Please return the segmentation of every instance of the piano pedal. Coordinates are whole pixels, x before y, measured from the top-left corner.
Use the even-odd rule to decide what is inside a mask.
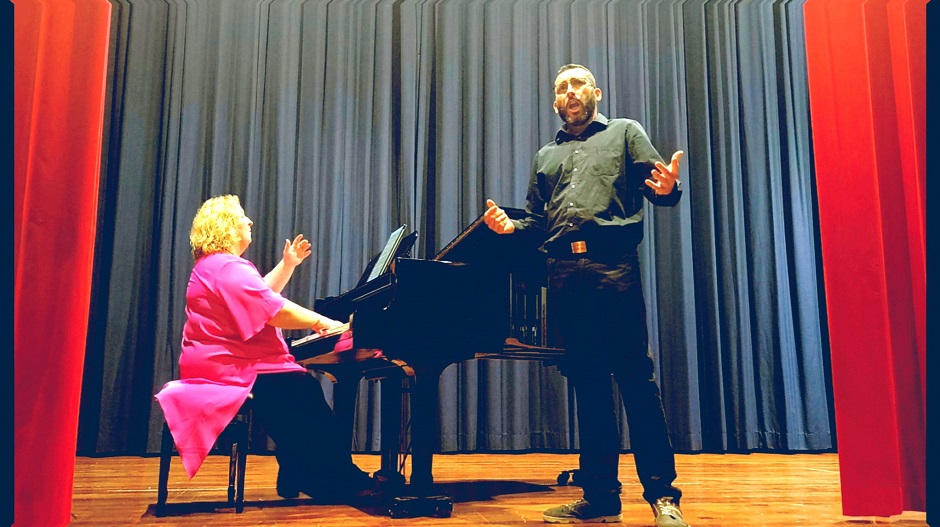
[[[568,485],[570,479],[570,485],[575,486],[579,486],[577,481],[577,477],[579,473],[579,469],[573,469],[561,471],[557,478],[558,485],[563,486]]]
[[[453,502],[452,498],[445,496],[426,496],[422,497],[408,496],[400,496],[393,499],[389,507],[389,517],[394,518],[432,517],[447,518],[451,516],[453,509]]]
[[[392,489],[397,488],[403,488],[405,485],[405,477],[399,472],[381,469],[373,474],[373,478],[377,481],[379,488],[388,488]]]

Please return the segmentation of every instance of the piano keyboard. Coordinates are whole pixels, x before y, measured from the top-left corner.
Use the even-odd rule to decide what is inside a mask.
[[[346,323],[333,328],[325,332],[321,333],[316,332],[304,337],[292,341],[290,346],[295,347],[324,338],[340,335],[350,329],[350,323]]]

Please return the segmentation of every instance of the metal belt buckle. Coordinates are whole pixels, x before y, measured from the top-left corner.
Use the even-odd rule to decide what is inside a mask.
[[[581,254],[587,252],[586,241],[576,241],[571,243],[571,250],[573,254]]]

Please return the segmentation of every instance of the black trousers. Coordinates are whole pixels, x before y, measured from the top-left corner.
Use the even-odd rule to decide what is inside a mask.
[[[560,367],[575,389],[579,430],[580,454],[579,481],[589,502],[619,501],[620,487],[618,466],[621,444],[614,405],[612,376],[616,379],[625,408],[629,427],[629,436],[644,499],[651,503],[660,497],[669,496],[679,501],[682,492],[672,484],[676,477],[674,454],[667,430],[660,392],[655,378],[653,361],[649,352],[645,302],[643,297],[637,255],[626,255],[600,260],[584,258],[548,258],[549,316],[556,341],[566,349],[566,357]]]
[[[329,492],[348,485],[352,486],[368,476],[353,463],[351,453],[351,421],[338,417],[327,403],[322,387],[317,379],[307,372],[259,373],[253,389],[253,413],[276,446],[276,455],[279,465],[279,480],[290,481],[296,488],[309,494]]]

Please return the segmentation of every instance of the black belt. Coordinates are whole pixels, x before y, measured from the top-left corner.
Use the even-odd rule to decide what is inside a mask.
[[[559,243],[550,248],[547,248],[547,254],[549,258],[560,259],[578,259],[583,258],[609,260],[618,259],[630,255],[636,255],[636,251],[627,251],[617,248],[613,248],[607,244],[594,241],[577,240],[572,242],[563,244]]]

